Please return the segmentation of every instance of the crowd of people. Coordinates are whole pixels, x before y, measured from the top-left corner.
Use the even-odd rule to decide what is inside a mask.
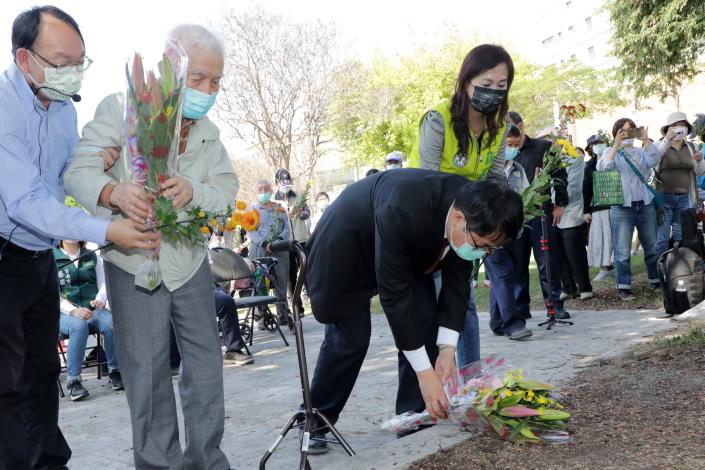
[[[473,48],[463,60],[453,94],[420,116],[418,137],[404,169],[404,155],[397,150],[384,157],[384,171],[373,169],[334,198],[322,190],[308,202],[309,187],[298,187],[286,168],[256,183],[250,209],[258,211],[258,225],[238,235],[237,252],[252,259],[273,258],[279,325],[292,326],[289,306],[303,314],[302,299],[291,299],[299,269],[291,253],[271,250],[277,240],[297,240],[309,254],[306,286],[313,316],[326,327],[311,385],[312,405],[336,423],[353,389],[369,345],[371,298],[378,295],[400,355],[396,413],[427,410],[436,418],[444,418],[449,404],[442,385],[456,377],[457,367],[480,359],[479,325],[473,292],[480,263],[484,262],[490,294],[490,329],[514,341],[530,337],[529,258],[536,260],[544,301],[552,301],[557,319],[570,318],[563,301],[575,297],[585,300],[594,296],[588,266],[600,267],[597,281],[615,272],[619,297],[633,300],[630,252],[634,228],[643,247],[648,279],[657,288],[656,260],[680,234],[681,212],[698,201],[696,176],[705,174],[701,151],[686,140],[693,127],[682,112],[668,115],[657,143],[630,118],[616,120],[610,135],[596,133],[567,168],[556,169],[550,198],[543,208],[547,227],[539,216],[525,221],[520,193],[538,176],[551,141],[527,136],[522,115],[510,109],[508,96],[515,75],[512,57],[500,46],[486,44]],[[12,32],[13,63],[0,77],[0,200],[0,301],[3,306],[0,360],[7,368],[0,377],[0,468],[65,468],[72,454],[58,426],[58,338],[67,337],[66,381],[70,400],[87,398],[80,373],[89,334],[101,334],[110,389],[124,391],[130,411],[135,468],[229,469],[230,465],[220,446],[224,430],[223,362],[241,365],[255,362],[241,335],[236,300],[211,277],[207,243],[188,244],[162,239],[148,224],[150,200],[125,165],[124,94],[106,95],[79,137],[74,106],[85,70],[90,66],[79,26],[70,15],[54,6],[27,9],[14,20]],[[226,57],[222,39],[205,27],[189,24],[171,29],[168,38],[178,42],[189,57],[178,145],[178,164],[172,176],[159,180],[159,191],[178,210],[226,211],[237,197],[239,182],[217,128],[206,116],[219,91]],[[592,181],[597,172],[619,173],[624,203],[609,207],[596,204]],[[144,253],[157,250],[162,279],[152,292],[135,286]],[[187,447],[181,448],[172,377],[177,373]],[[308,446],[311,454],[327,451],[326,427],[317,425]],[[85,248],[85,242],[111,246],[97,254]],[[73,196],[83,209],[63,205],[66,195]],[[551,257],[545,256],[542,228],[546,230]],[[215,232],[216,245],[227,238]]]

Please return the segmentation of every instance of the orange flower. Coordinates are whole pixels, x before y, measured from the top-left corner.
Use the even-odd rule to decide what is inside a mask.
[[[231,221],[236,225],[242,225],[243,215],[242,213],[238,212],[234,212],[231,218]]]
[[[200,232],[204,235],[210,235],[210,231],[208,227],[206,226],[201,226],[200,228]]]
[[[236,202],[236,209],[240,211],[245,211],[247,207],[247,205],[244,201],[238,200]]]
[[[233,231],[235,230],[237,225],[233,220],[232,218],[226,222],[225,229],[227,231]]]
[[[216,218],[212,218],[209,223],[211,227],[215,228],[216,227],[218,226],[218,222]]]

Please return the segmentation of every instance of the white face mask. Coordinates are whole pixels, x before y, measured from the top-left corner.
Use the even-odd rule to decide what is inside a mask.
[[[626,139],[622,140],[622,147],[632,147],[634,143],[635,139],[633,138],[629,138],[631,139]]]
[[[684,126],[676,126],[671,128],[675,133],[676,133],[672,140],[678,141],[683,140],[687,134],[688,128]]]
[[[41,91],[48,99],[55,101],[66,101],[75,95],[81,88],[83,76],[83,71],[81,71],[79,66],[73,65],[70,65],[57,68],[51,67],[43,67],[45,75],[45,83],[39,83],[30,73],[30,77],[37,89]],[[41,66],[32,53],[29,53],[30,57],[41,67]]]
[[[279,185],[279,189],[282,194],[286,194],[290,192],[292,190],[293,186],[294,185]]]
[[[387,165],[387,169],[389,170],[393,169],[397,169],[402,168],[402,165],[398,163],[391,163]]]

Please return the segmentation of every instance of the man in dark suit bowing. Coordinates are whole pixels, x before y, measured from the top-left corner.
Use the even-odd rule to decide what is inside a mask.
[[[399,354],[399,385],[396,404],[397,413],[428,409],[433,416],[444,417],[448,405],[441,383],[456,376],[455,354],[458,332],[462,330],[469,293],[472,260],[515,239],[524,222],[521,197],[505,185],[486,181],[472,182],[461,176],[417,169],[405,169],[397,172],[381,172],[347,187],[324,213],[308,245],[307,286],[315,319],[327,325],[311,386],[313,405],[333,422],[337,420],[352,390],[368,348],[371,330],[370,299],[377,293],[389,322]],[[322,430],[314,434],[309,453],[321,453],[327,450]],[[433,273],[442,286],[437,294]]]

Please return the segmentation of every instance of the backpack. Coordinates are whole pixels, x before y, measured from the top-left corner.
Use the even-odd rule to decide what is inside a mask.
[[[705,247],[702,231],[697,229],[697,222],[694,208],[682,212],[682,241],[674,243],[674,247],[661,255],[657,263],[657,269],[664,300],[664,307],[668,315],[678,315],[700,303],[705,297],[705,275],[703,267],[703,259],[705,255]],[[676,290],[679,280],[683,281],[687,291],[687,300],[679,298]]]

